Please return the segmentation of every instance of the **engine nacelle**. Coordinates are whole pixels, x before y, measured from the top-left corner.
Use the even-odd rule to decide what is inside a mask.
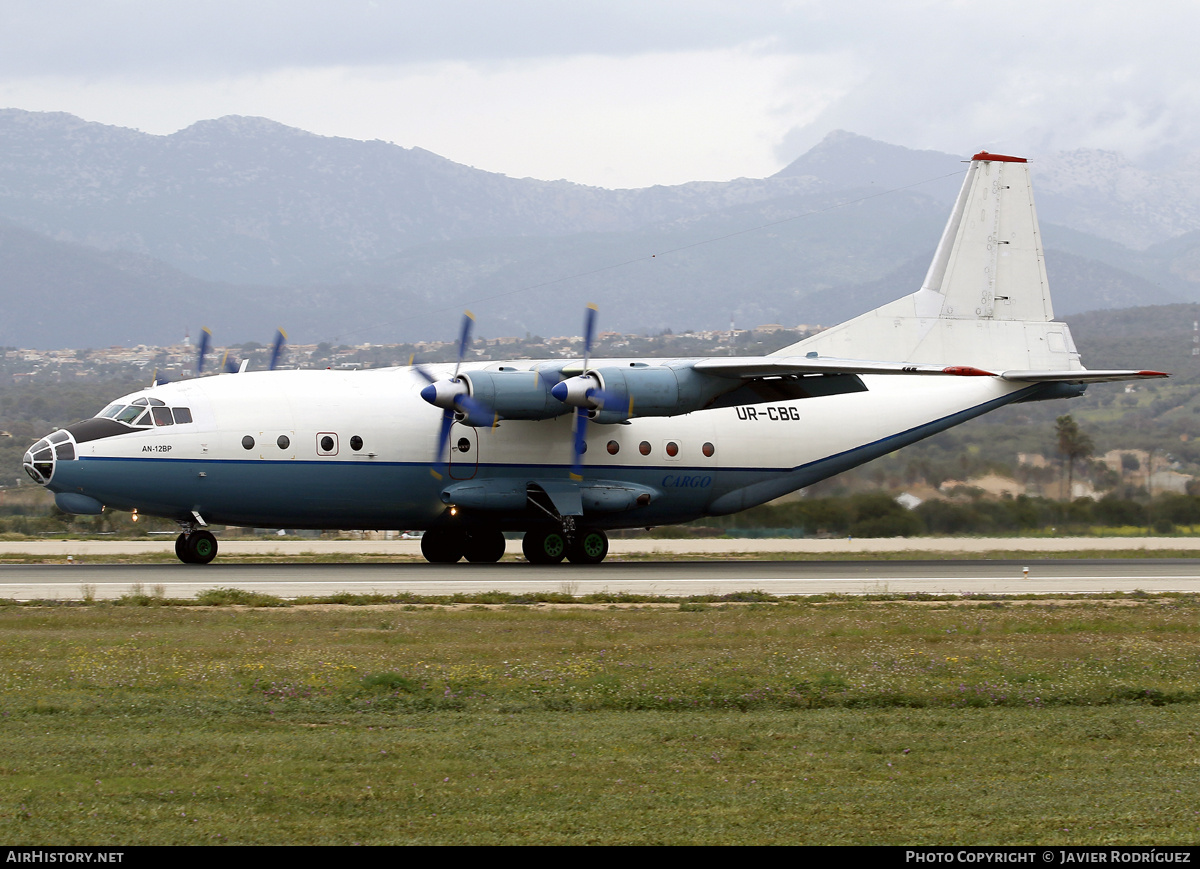
[[[738,387],[738,382],[697,373],[689,367],[648,366],[644,363],[631,363],[626,366],[611,366],[587,371],[584,375],[564,381],[555,389],[568,403],[591,410],[591,418],[600,423],[616,423],[639,417],[674,416],[702,409],[722,394]]]
[[[459,377],[468,383],[470,396],[493,411],[502,419],[523,420],[536,420],[549,419],[563,415],[572,409],[550,395],[550,384],[534,370],[524,371],[477,371],[461,372]]]

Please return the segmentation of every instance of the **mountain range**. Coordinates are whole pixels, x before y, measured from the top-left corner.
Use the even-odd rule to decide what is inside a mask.
[[[209,325],[222,344],[267,339],[276,326],[287,327],[293,341],[353,343],[450,338],[464,307],[473,307],[487,336],[577,334],[585,302],[600,304],[602,328],[628,332],[831,323],[917,288],[962,179],[964,156],[913,150],[837,131],[772,177],[612,191],[563,181],[516,179],[454,163],[420,148],[319,136],[259,118],[222,117],[162,137],[85,121],[68,114],[0,110],[0,304],[0,345],[50,348],[169,343]],[[1033,159],[1034,182],[1057,313],[1200,301],[1200,174],[1187,168],[1143,169],[1110,152],[1078,151]]]

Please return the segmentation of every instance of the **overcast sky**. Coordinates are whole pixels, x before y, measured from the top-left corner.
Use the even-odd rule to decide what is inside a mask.
[[[1119,150],[1140,161],[1192,152],[1200,130],[1200,3],[1164,0],[1135,4],[1087,0],[1007,0],[1003,3],[905,0],[636,0],[531,0],[390,2],[377,0],[0,0],[0,106],[39,111],[64,111],[92,120],[166,135],[199,120],[234,114],[263,116],[320,134],[416,145],[459,162],[517,177],[559,178],[611,188],[771,175],[836,128],[894,143],[967,155],[981,149],[1030,155],[1083,147]]]

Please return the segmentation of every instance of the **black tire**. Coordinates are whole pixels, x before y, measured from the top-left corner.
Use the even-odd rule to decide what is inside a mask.
[[[471,532],[467,537],[465,548],[465,556],[467,561],[473,563],[494,563],[500,561],[506,551],[506,543],[503,533],[498,530],[479,530]]]
[[[187,554],[186,539],[186,535],[181,533],[177,538],[175,542],[175,553],[178,559],[184,563],[191,563]]]
[[[523,553],[528,561],[533,564],[556,564],[562,561],[566,554],[566,541],[564,535],[557,531],[530,531],[525,534],[522,543]]]
[[[606,534],[599,530],[585,530],[577,534],[572,544],[567,550],[566,554],[568,559],[574,564],[599,564],[605,559],[609,548],[609,542]]]
[[[205,530],[197,530],[186,536],[184,544],[184,552],[187,557],[185,562],[195,564],[207,564],[214,560],[218,551],[217,541],[213,534]]]
[[[426,560],[431,563],[448,564],[457,563],[463,555],[465,541],[463,535],[443,529],[432,529],[424,533],[421,540],[421,551]]]

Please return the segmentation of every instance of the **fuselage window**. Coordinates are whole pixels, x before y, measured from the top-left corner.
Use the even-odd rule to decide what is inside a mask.
[[[666,452],[669,457],[674,457],[678,455],[679,450],[678,443],[671,441],[666,444],[665,449]]]
[[[614,440],[610,440],[607,444],[607,450],[610,455],[615,455],[619,452],[620,446],[618,442]]]
[[[193,421],[190,408],[182,407],[171,408],[174,417],[175,424],[187,424]]]
[[[355,451],[360,451],[363,446],[363,439],[359,436],[356,435],[351,437],[350,442],[351,449]]]
[[[639,445],[639,449],[640,453],[644,456],[648,456],[651,451],[651,445],[647,441],[642,441]]]
[[[457,444],[457,448],[460,453],[464,453],[469,452],[471,446],[470,441],[464,437],[458,440]]]
[[[169,426],[174,424],[172,417],[171,409],[164,406],[153,406],[152,411],[153,419],[156,426]]]
[[[255,442],[254,438],[249,435],[245,435],[242,439],[241,443],[244,449],[249,450],[253,449]]]
[[[329,456],[338,454],[338,443],[336,435],[332,433],[318,433],[317,438],[318,455]]]
[[[705,457],[711,457],[715,454],[715,449],[714,445],[710,442],[705,442],[702,447],[702,452]]]
[[[277,444],[280,449],[285,450],[289,447],[290,443],[290,439],[285,435],[280,435],[277,439]]]

